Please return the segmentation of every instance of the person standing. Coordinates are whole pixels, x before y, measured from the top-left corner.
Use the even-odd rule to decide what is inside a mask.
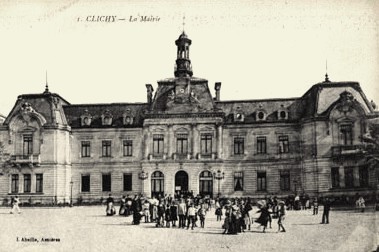
[[[282,201],[279,202],[278,213],[278,232],[286,232],[286,231],[283,225],[283,222],[285,218],[285,203]],[[280,230],[281,229],[283,230]]]
[[[20,201],[17,195],[16,195],[14,199],[13,197],[13,204],[11,200],[12,208],[10,213],[13,214],[17,209],[18,214],[22,213],[21,212],[19,206]]]
[[[179,228],[184,228],[185,226],[185,217],[187,210],[186,204],[182,198],[181,201],[178,206],[179,223]]]
[[[192,224],[191,226],[191,230],[193,230],[194,229],[195,221],[196,210],[193,204],[194,203],[191,203],[188,209],[188,220],[187,229],[189,229],[190,224]]]
[[[171,206],[170,207],[170,212],[172,224],[173,227],[176,227],[176,222],[178,219],[178,208],[177,201],[175,200],[173,200],[173,202]]]
[[[204,228],[205,224],[205,222],[206,210],[204,205],[203,203],[198,211],[198,215],[200,219],[200,224],[201,228]]]
[[[318,215],[318,202],[316,197],[313,202],[313,215]]]
[[[321,224],[329,224],[329,216],[330,206],[330,202],[328,198],[326,198],[324,202],[324,207],[323,211],[322,220]]]
[[[138,196],[139,195],[135,195],[135,197],[132,202],[131,209],[133,212],[133,220],[132,224],[135,225],[139,225],[140,223],[141,216],[140,212],[142,209],[141,201],[140,200]]]

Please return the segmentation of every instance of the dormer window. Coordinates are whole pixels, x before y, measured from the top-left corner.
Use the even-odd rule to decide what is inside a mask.
[[[288,118],[288,113],[286,109],[285,110],[284,105],[281,105],[281,107],[277,112],[277,116],[278,120],[287,120]]]
[[[242,112],[240,107],[237,107],[235,112],[234,113],[234,122],[243,122],[244,120],[244,116],[243,112]]]
[[[266,120],[267,114],[262,110],[260,110],[256,112],[256,121],[262,121]]]
[[[127,109],[123,114],[123,125],[132,125],[134,120],[134,117],[131,111],[129,110],[131,109]]]
[[[102,125],[112,125],[112,121],[113,117],[109,110],[107,110],[102,114],[101,119],[102,117]]]
[[[90,126],[92,121],[92,117],[91,114],[89,114],[88,110],[85,110],[83,115],[81,117],[81,126]]]

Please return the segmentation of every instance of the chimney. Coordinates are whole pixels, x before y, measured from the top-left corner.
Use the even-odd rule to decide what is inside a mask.
[[[150,104],[152,103],[153,92],[154,90],[151,84],[146,84],[147,92],[147,103]]]
[[[221,82],[216,82],[215,85],[216,97],[216,101],[220,101],[220,96]]]

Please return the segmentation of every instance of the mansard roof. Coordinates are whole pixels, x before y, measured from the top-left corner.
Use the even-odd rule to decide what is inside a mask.
[[[354,99],[359,102],[366,113],[367,114],[373,113],[374,110],[364,94],[358,82],[322,82],[312,86],[301,98],[301,103],[304,110],[302,117],[305,118],[316,117],[323,116],[330,106],[340,98],[340,94],[345,91],[349,92],[353,95]]]
[[[268,117],[263,121],[268,122],[278,121],[277,112],[281,110],[288,112],[288,119],[285,121],[296,121],[300,119],[301,113],[299,98],[286,98],[282,99],[268,99],[246,100],[219,101],[216,102],[216,106],[225,113],[226,118],[225,121],[227,123],[233,123],[233,117],[234,113],[242,113],[244,117],[243,123],[252,123],[256,122],[256,113],[261,111],[265,113]]]
[[[22,105],[26,103],[30,104],[31,107],[37,112],[43,116],[46,121],[46,125],[52,125],[54,126],[58,124],[67,125],[66,118],[65,118],[62,106],[71,104],[59,95],[55,93],[46,92],[39,94],[27,94],[19,95],[17,100],[14,106],[4,122],[5,125],[9,124],[10,120],[19,113]],[[57,113],[53,113],[54,109],[60,113]],[[58,119],[57,116],[59,114],[60,116]]]
[[[65,113],[69,124],[73,128],[81,128],[81,116],[88,112],[92,117],[92,122],[89,128],[117,127],[124,127],[123,118],[124,114],[126,113],[134,117],[133,124],[127,127],[142,127],[143,121],[143,114],[147,107],[147,103],[112,103],[108,104],[80,104],[68,105],[63,107]],[[109,111],[113,118],[111,125],[103,125],[101,116],[103,115],[105,111]]]

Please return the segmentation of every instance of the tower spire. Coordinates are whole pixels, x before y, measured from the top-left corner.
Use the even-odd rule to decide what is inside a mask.
[[[48,82],[47,73],[47,69],[45,75],[45,80],[46,84],[45,85],[45,89],[44,94],[46,94],[51,93],[49,91]]]

